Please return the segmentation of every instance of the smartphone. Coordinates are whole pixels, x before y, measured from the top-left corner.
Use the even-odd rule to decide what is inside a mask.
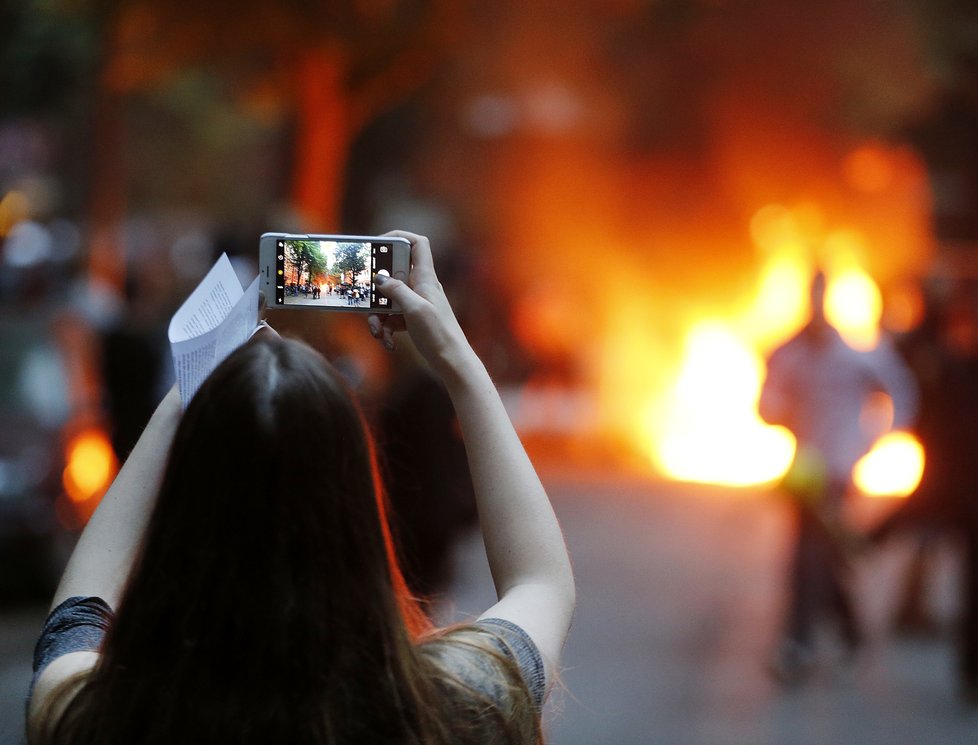
[[[410,242],[403,238],[393,237],[317,234],[266,233],[261,236],[259,251],[260,283],[269,306],[277,308],[308,308],[321,310],[392,313],[401,312],[396,304],[376,290],[374,275],[381,274],[405,280],[410,269]]]

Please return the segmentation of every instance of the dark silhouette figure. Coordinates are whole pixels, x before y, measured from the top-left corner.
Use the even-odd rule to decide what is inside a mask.
[[[924,324],[905,341],[906,355],[921,384],[922,410],[917,430],[926,452],[926,462],[921,482],[915,493],[871,532],[870,538],[879,544],[897,534],[910,534],[918,541],[897,617],[897,628],[906,631],[933,631],[934,622],[924,607],[922,595],[928,557],[943,539],[957,538],[960,543],[962,562],[961,614],[958,642],[958,671],[962,694],[969,702],[978,704],[978,469],[974,468],[978,454],[978,285],[959,282],[945,303],[933,298]]]
[[[848,346],[824,315],[825,277],[817,274],[811,286],[812,320],[794,337],[774,351],[768,362],[768,372],[759,402],[759,412],[766,421],[787,427],[797,439],[797,455],[783,485],[790,495],[796,524],[789,580],[789,598],[785,636],[772,670],[782,681],[792,683],[802,680],[814,667],[816,627],[823,618],[834,623],[850,653],[858,650],[863,637],[848,586],[848,548],[842,511],[854,464],[871,448],[873,438],[862,429],[861,410],[873,394],[886,393],[894,402],[894,428],[905,427],[915,415],[916,395],[911,374],[884,338],[873,352],[860,352]]]
[[[461,534],[476,523],[475,501],[465,451],[452,404],[442,384],[429,373],[413,363],[407,363],[396,376],[379,411],[379,436],[389,499],[392,509],[392,526],[398,539],[402,564],[409,587],[418,597],[431,597],[445,588],[452,578],[452,550]]]

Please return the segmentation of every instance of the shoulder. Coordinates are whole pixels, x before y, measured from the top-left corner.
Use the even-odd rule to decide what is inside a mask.
[[[100,654],[93,651],[77,651],[62,655],[49,664],[36,679],[28,702],[27,715],[27,733],[29,742],[37,742],[42,733],[58,722],[77,693],[86,682],[100,659]]]
[[[527,693],[534,708],[539,709],[542,705],[545,693],[545,679],[543,658],[529,635],[517,625],[504,619],[482,619],[474,624],[441,631],[438,635],[423,643],[422,647],[444,673],[459,680],[467,687],[504,707],[508,707],[514,694]]]
[[[909,366],[906,358],[894,342],[888,337],[882,336],[874,348],[866,352],[866,356],[869,363],[879,368],[898,370],[905,370],[909,371]]]
[[[103,599],[93,596],[75,596],[66,599],[54,608],[47,617],[34,650],[33,667],[35,676],[34,685],[47,668],[63,656],[77,652],[95,652],[99,650],[114,617],[113,611]]]
[[[33,664],[34,674],[28,696],[28,728],[32,741],[43,728],[57,722],[67,706],[88,677],[100,658],[99,650],[113,617],[112,609],[101,598],[89,596],[77,596],[66,599],[50,612],[35,647]]]
[[[544,663],[540,650],[525,630],[514,622],[501,618],[482,618],[474,626],[479,632],[488,636],[496,648],[515,662],[526,684],[535,700],[540,704],[544,697],[546,682]]]
[[[770,353],[767,360],[768,367],[775,367],[790,364],[797,359],[808,354],[808,345],[804,336],[800,331],[793,336],[775,348]]]

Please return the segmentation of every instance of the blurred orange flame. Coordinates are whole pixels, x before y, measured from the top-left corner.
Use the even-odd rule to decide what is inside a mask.
[[[870,193],[882,192],[891,185],[895,177],[894,167],[889,155],[883,147],[874,143],[868,143],[858,147],[848,154],[843,163],[843,176],[852,187],[860,191]]]
[[[29,215],[30,209],[30,205],[28,200],[22,192],[14,191],[10,191],[4,195],[0,202],[0,238],[8,235],[14,226]]]
[[[118,469],[118,463],[108,438],[102,430],[97,428],[87,428],[74,435],[69,442],[66,449],[66,466],[63,473],[63,484],[69,498],[74,505],[82,507],[89,515],[108,488]]]
[[[854,480],[860,491],[869,496],[880,497],[896,496],[901,497],[909,495],[919,485],[924,465],[924,450],[919,441],[911,434],[904,432],[893,432],[885,435],[878,440],[873,450],[861,459],[854,468]]]

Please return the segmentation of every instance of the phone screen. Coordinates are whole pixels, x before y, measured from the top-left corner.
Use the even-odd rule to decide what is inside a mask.
[[[358,242],[300,239],[279,239],[276,243],[276,304],[282,306],[309,306],[342,308],[352,310],[357,308],[383,310],[390,309],[390,300],[377,292],[373,280],[373,275],[378,273],[390,276],[393,270],[393,243],[385,241],[362,241]]]

